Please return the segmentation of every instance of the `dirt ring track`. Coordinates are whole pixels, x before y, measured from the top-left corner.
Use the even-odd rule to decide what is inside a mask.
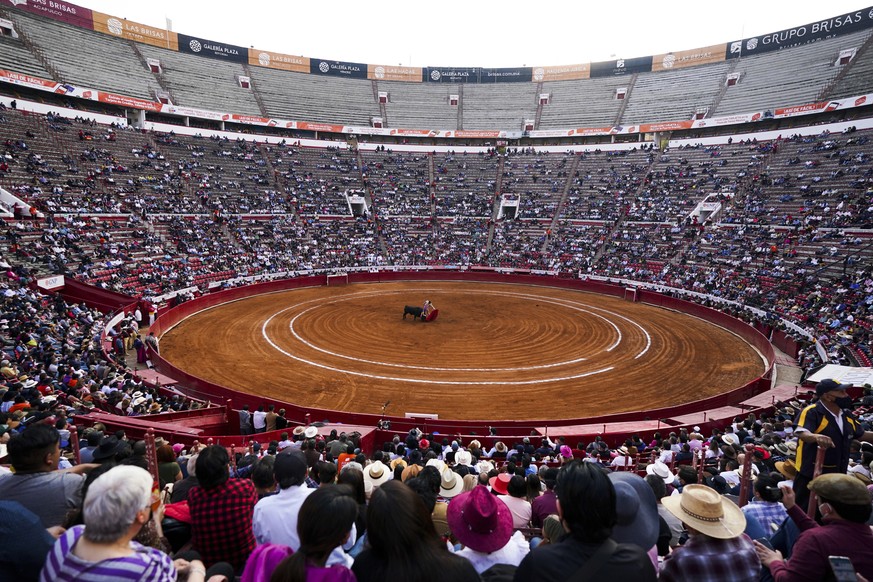
[[[691,402],[732,390],[760,376],[766,369],[761,354],[736,334],[691,315],[593,293],[541,286],[468,282],[417,281],[326,287],[308,287],[240,299],[188,316],[161,337],[161,356],[188,373],[235,390],[308,407],[377,414],[389,400],[388,414],[398,416],[411,412],[439,414],[441,419],[552,420],[590,417],[610,413],[645,410]],[[439,319],[430,323],[401,318],[404,304],[419,306],[428,298],[440,309]]]

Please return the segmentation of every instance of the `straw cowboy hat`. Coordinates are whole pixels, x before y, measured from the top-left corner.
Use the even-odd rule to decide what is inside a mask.
[[[479,473],[488,473],[495,468],[494,464],[490,461],[483,459],[477,462],[476,468]]]
[[[430,459],[426,462],[425,466],[431,466],[436,468],[439,473],[442,473],[446,468],[446,463],[439,459]]]
[[[720,437],[723,443],[728,445],[735,446],[740,444],[740,440],[738,435],[734,433],[726,433]]]
[[[795,464],[793,460],[789,459],[783,462],[775,462],[775,469],[787,479],[792,480],[797,476],[797,469]]]
[[[465,546],[477,552],[488,553],[494,552],[506,546],[512,535],[513,525],[512,516],[506,504],[498,500],[483,486],[476,486],[471,491],[460,494],[448,504],[447,521],[452,534]]]
[[[364,471],[365,486],[368,483],[374,488],[378,487],[385,483],[393,478],[393,471],[387,466],[380,461],[375,461],[375,462],[367,466]]]
[[[422,468],[419,464],[412,464],[404,468],[401,474],[401,481],[404,482],[411,478],[418,476]]]
[[[664,507],[685,524],[704,534],[717,539],[732,539],[738,537],[744,532],[746,524],[745,516],[738,506],[706,485],[690,484],[685,486],[681,494],[662,498],[661,502]]]
[[[669,466],[657,459],[654,463],[649,464],[646,468],[646,473],[649,475],[653,475],[663,480],[667,484],[671,484],[674,482],[675,478]]]
[[[441,472],[440,495],[447,499],[453,498],[462,492],[464,484],[462,477],[449,468],[447,468]]]
[[[472,455],[469,451],[465,450],[458,450],[455,454],[455,463],[458,465],[466,465],[468,466],[472,464]]]
[[[318,434],[318,428],[314,426],[308,426],[304,431],[304,437],[308,439],[310,439],[315,438]]]
[[[499,453],[506,453],[507,451],[507,447],[502,441],[498,441],[495,445],[495,451]]]

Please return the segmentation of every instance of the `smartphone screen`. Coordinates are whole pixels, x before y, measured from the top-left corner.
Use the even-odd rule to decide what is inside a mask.
[[[854,567],[851,561],[848,557],[840,556],[829,556],[829,561],[836,580],[838,582],[857,582],[857,578]]]

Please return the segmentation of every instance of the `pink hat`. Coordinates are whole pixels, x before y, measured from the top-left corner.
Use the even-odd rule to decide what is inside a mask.
[[[567,445],[562,445],[560,448],[560,455],[565,458],[572,458],[573,454],[571,448]]]
[[[497,499],[483,486],[476,486],[471,491],[462,493],[454,498],[448,506],[447,513],[447,523],[452,533],[465,546],[482,553],[491,553],[504,547],[512,537],[513,523],[512,516],[505,504]]]
[[[180,443],[176,443],[172,445],[172,449],[177,456],[185,448],[184,444]]]
[[[496,476],[491,478],[489,481],[491,488],[495,491],[501,494],[506,495],[508,494],[507,486],[513,475],[506,473],[501,473]]]

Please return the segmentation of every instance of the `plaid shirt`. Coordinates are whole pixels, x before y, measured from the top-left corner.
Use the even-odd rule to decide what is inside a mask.
[[[250,480],[242,479],[228,479],[225,483],[213,489],[206,490],[198,486],[189,490],[188,501],[191,513],[192,539],[193,548],[200,553],[207,567],[216,562],[223,561],[229,562],[237,572],[241,571],[249,555],[256,546],[252,528],[252,519],[254,507],[258,500],[256,489]]]
[[[736,538],[725,540],[714,538],[700,534],[695,534],[690,537],[684,546],[677,548],[665,561],[659,577],[659,582],[682,582],[686,581],[703,582],[757,582],[761,572],[761,566],[751,540],[744,534]]]
[[[765,530],[769,538],[773,534],[788,516],[787,511],[781,503],[777,502],[769,502],[758,500],[753,500],[742,508],[743,514],[754,516]]]

